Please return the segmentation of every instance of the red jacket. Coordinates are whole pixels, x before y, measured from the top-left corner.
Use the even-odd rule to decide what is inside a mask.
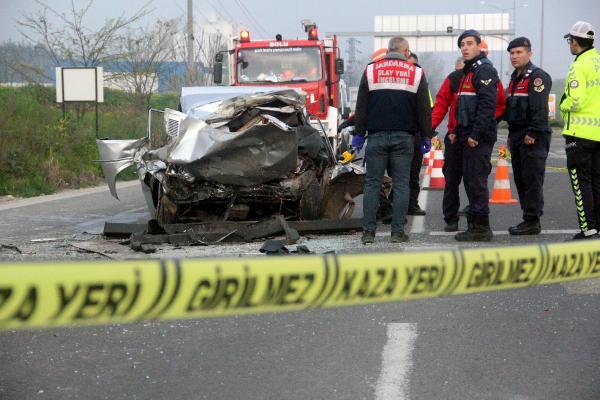
[[[449,109],[449,115],[447,128],[449,133],[453,132],[457,124],[456,117],[456,112],[457,94],[460,84],[461,79],[464,74],[462,70],[455,70],[446,77],[436,96],[434,107],[432,114],[432,126],[434,130],[440,125]],[[506,95],[502,84],[499,80],[498,85],[498,92],[495,118],[498,119],[504,114],[506,103]]]

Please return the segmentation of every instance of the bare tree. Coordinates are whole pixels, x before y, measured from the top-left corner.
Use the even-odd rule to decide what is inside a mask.
[[[118,71],[112,74],[113,82],[133,94],[138,106],[149,107],[152,94],[156,87],[165,62],[174,58],[173,43],[177,25],[176,20],[157,20],[154,24],[146,28],[130,29],[127,35],[122,37],[120,41],[123,52],[120,59],[117,63]]]
[[[211,33],[201,30],[199,39],[197,43],[199,49],[197,53],[199,53],[201,62],[207,67],[207,73],[204,74],[204,83],[209,85],[213,82],[212,77],[213,72],[211,67],[214,61],[216,54],[225,49],[226,47],[225,39],[220,31]]]
[[[47,72],[47,68],[48,64],[46,54],[42,49],[27,45],[10,42],[0,44],[0,82],[17,83],[39,83],[51,81],[51,79]]]
[[[109,18],[95,31],[88,28],[89,24],[87,19],[94,0],[90,0],[81,8],[76,7],[75,0],[71,0],[71,7],[68,13],[61,13],[40,0],[35,0],[43,9],[36,13],[24,16],[19,22],[21,34],[35,45],[43,48],[56,66],[70,65],[90,67],[121,58],[122,51],[116,44],[129,26],[138,21],[149,14],[148,4],[139,9],[133,16],[127,17],[123,14],[116,18]],[[85,113],[87,106],[80,102],[76,107],[77,119],[81,119]],[[61,26],[57,28],[50,20],[49,15],[60,22]]]
[[[114,45],[130,25],[138,21],[149,14],[148,4],[144,6],[131,16],[127,17],[123,14],[116,18],[107,19],[101,27],[94,31],[88,28],[87,18],[94,0],[89,0],[83,8],[76,8],[75,1],[71,0],[71,7],[68,13],[61,13],[42,1],[35,0],[43,9],[35,14],[24,15],[21,20],[17,21],[21,28],[21,34],[35,45],[41,45],[52,59],[56,66],[67,64],[82,66],[93,66],[119,58],[121,52],[119,48]],[[61,27],[54,26],[50,20],[48,15],[51,15],[61,23]]]
[[[178,70],[174,70],[168,71],[168,85],[170,90],[175,91],[179,91],[182,86],[194,86],[198,85],[203,86],[212,85],[212,65],[215,55],[226,48],[225,36],[219,32],[212,32],[201,29],[194,41],[194,60],[193,65],[186,65],[185,74]],[[187,35],[181,32],[176,35],[177,40],[175,40],[173,45],[174,59],[180,61],[187,60]]]

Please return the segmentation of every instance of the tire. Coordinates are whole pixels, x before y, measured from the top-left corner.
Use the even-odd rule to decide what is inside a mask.
[[[301,197],[300,202],[300,220],[317,220],[322,218],[322,195],[321,186],[315,176],[308,184]]]
[[[162,187],[160,187],[159,192],[157,209],[155,218],[159,223],[160,225],[171,224],[178,222],[178,209],[177,204],[173,203],[169,198],[163,191]]]

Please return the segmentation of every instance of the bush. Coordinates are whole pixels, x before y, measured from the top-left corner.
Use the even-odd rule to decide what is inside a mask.
[[[31,196],[51,193],[63,188],[79,188],[97,184],[102,181],[100,164],[93,162],[98,156],[95,140],[95,109],[90,105],[72,104],[67,105],[67,117],[63,118],[62,107],[55,103],[55,91],[54,87],[34,86],[27,86],[18,88],[0,87],[0,181],[0,195]],[[130,95],[121,91],[105,90],[105,103],[99,105],[99,137],[108,137],[117,139],[138,138],[146,135],[147,112],[136,108]],[[178,103],[178,96],[173,94],[155,95],[152,106],[176,108]]]

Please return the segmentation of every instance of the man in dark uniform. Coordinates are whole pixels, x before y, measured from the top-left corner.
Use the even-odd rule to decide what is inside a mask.
[[[458,141],[454,132],[457,124],[456,119],[456,111],[457,93],[463,76],[464,60],[461,56],[455,63],[455,70],[446,77],[437,93],[434,108],[432,112],[432,126],[434,130],[440,125],[448,112],[447,134],[444,139],[444,163],[442,171],[445,178],[445,183],[442,207],[446,226],[444,230],[448,232],[458,232],[459,185],[462,179],[462,148]]]
[[[541,233],[540,217],[543,213],[544,200],[543,195],[543,186],[546,161],[549,149],[552,131],[548,123],[548,99],[552,84],[552,79],[546,72],[531,63],[531,41],[525,37],[517,37],[509,43],[507,50],[510,54],[511,63],[515,69],[511,76],[504,119],[508,122],[509,128],[508,144],[512,157],[513,174],[523,214],[523,222],[508,229],[511,235],[532,235]]]
[[[387,54],[384,58],[371,63],[367,66],[360,83],[355,112],[355,136],[351,142],[358,152],[364,143],[364,135],[368,132],[368,141],[365,154],[367,172],[365,182],[363,208],[363,229],[362,244],[373,243],[375,238],[376,216],[379,205],[379,197],[384,175],[386,170],[392,179],[393,207],[391,230],[391,242],[405,242],[409,238],[404,232],[405,218],[408,210],[410,165],[413,157],[414,143],[414,135],[420,131],[426,140],[432,137],[430,100],[428,86],[422,68],[411,64],[407,60],[410,54],[408,42],[404,38],[395,37],[390,40]]]
[[[423,159],[423,155],[431,150],[431,140],[422,140],[420,134],[414,135],[415,145],[411,166],[409,186],[410,190],[408,214],[409,215],[421,216],[426,215],[426,211],[421,208],[418,202],[418,199],[420,191],[420,187],[419,178],[422,167]],[[407,62],[419,66],[418,61],[418,56],[414,53],[411,52]]]
[[[493,237],[489,222],[489,202],[488,177],[491,171],[491,154],[497,138],[496,113],[499,76],[491,62],[480,52],[481,35],[475,30],[466,30],[458,37],[458,45],[465,60],[464,74],[459,85],[456,109],[457,126],[454,132],[458,141],[462,162],[462,177],[469,202],[468,227],[466,231],[457,233],[455,239],[459,241],[490,241]]]

